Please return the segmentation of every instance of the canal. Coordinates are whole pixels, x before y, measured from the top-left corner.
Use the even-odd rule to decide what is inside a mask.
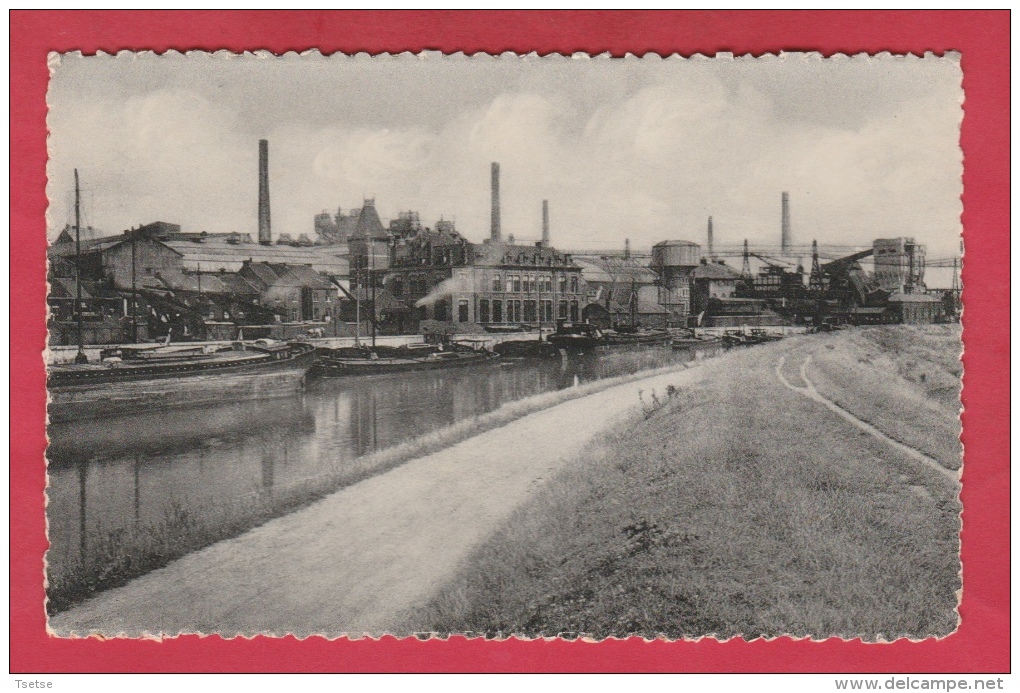
[[[169,517],[214,517],[216,523],[243,523],[245,503],[269,504],[308,483],[353,465],[364,455],[413,439],[461,420],[491,411],[510,401],[603,378],[627,374],[692,358],[663,346],[564,359],[525,360],[448,370],[310,381],[305,394],[300,397],[51,425],[48,430],[48,529],[51,548],[47,555],[50,580],[90,558],[90,552],[106,550],[135,528],[167,526],[186,533],[194,522],[169,522]],[[231,517],[230,508],[238,508],[238,518]]]

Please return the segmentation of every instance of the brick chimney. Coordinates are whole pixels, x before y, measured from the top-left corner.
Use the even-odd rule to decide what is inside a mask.
[[[491,168],[491,240],[497,242],[501,240],[500,203],[500,195],[499,190],[500,176],[499,163],[492,161]]]
[[[259,192],[258,207],[259,243],[265,245],[271,244],[270,202],[269,191],[268,162],[268,140],[259,140]]]
[[[789,193],[783,191],[781,201],[782,206],[781,219],[781,248],[784,255],[788,253],[792,244],[789,199]]]
[[[542,247],[549,247],[550,245],[549,212],[548,200],[542,200]]]
[[[713,257],[713,220],[711,216],[709,216],[707,226],[707,252],[709,257]]]

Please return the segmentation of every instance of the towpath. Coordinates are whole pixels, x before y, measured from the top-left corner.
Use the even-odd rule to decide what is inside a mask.
[[[942,477],[954,484],[959,484],[960,472],[946,468],[935,459],[916,449],[897,440],[870,423],[861,419],[829,399],[821,395],[808,377],[807,368],[811,361],[811,354],[801,355],[802,359],[799,374],[805,385],[800,387],[791,383],[782,375],[787,356],[781,357],[775,369],[776,375],[785,387],[821,404],[841,417],[857,428],[882,441],[936,472]]]
[[[218,633],[226,637],[261,633],[340,636],[380,635],[398,627],[403,613],[425,602],[454,575],[467,554],[501,525],[540,484],[581,450],[599,431],[638,409],[638,390],[664,392],[669,384],[681,386],[694,380],[696,369],[649,377],[551,407],[349,487],[291,515],[273,520],[239,537],[212,545],[51,618],[50,627],[57,635],[156,636],[189,633]]]

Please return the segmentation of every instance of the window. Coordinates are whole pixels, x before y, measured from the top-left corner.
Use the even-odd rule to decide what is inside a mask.
[[[561,274],[559,277],[559,292],[564,293],[567,291],[567,279],[565,274]]]
[[[512,277],[513,281],[513,285],[512,292],[520,292],[522,288],[521,285],[521,275],[515,275]]]
[[[449,319],[447,302],[444,300],[438,300],[434,305],[434,319],[438,321],[445,321]]]
[[[544,286],[543,289],[545,292],[550,293],[553,291],[553,283],[551,275],[545,275],[543,279]]]
[[[560,300],[558,304],[558,318],[564,320],[568,319],[568,302],[564,300]]]
[[[513,323],[521,321],[522,311],[522,302],[519,300],[515,300],[511,301],[507,301],[507,322]]]
[[[493,276],[492,285],[492,290],[495,292],[503,292],[502,283],[502,275],[497,274]]]
[[[550,300],[542,300],[542,309],[541,320],[544,322],[551,322],[553,319],[553,302]]]
[[[536,302],[533,300],[527,300],[523,302],[523,322],[533,322],[537,319],[536,312]]]
[[[479,299],[479,311],[478,322],[487,323],[490,321],[490,305],[488,299]]]
[[[460,300],[458,304],[458,322],[468,322],[469,318],[469,304],[467,300]]]
[[[575,274],[570,277],[570,293],[578,293],[578,278]]]
[[[500,300],[494,300],[492,303],[492,321],[498,323],[503,322],[503,302]]]
[[[575,322],[579,320],[579,304],[576,300],[570,302],[570,320]]]

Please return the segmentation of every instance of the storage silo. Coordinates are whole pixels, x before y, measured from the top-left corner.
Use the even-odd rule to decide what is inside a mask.
[[[652,249],[651,267],[659,276],[660,304],[667,308],[673,316],[674,321],[684,323],[690,312],[691,274],[698,265],[702,247],[696,243],[680,240],[667,240],[654,245]]]

